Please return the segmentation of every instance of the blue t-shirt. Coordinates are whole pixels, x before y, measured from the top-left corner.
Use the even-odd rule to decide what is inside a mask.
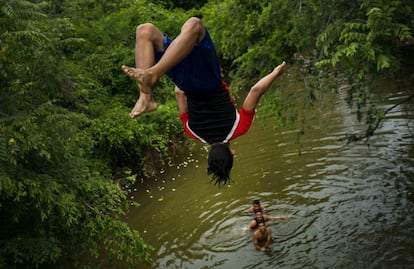
[[[211,90],[214,90],[221,86],[221,73],[214,45],[207,30],[206,29],[204,39],[197,45],[193,49],[189,55],[187,56],[178,64],[174,68],[167,72],[168,77],[182,90],[187,93],[207,92]],[[173,40],[169,38],[165,33],[164,35],[164,47],[166,50]],[[163,55],[165,51],[161,52],[155,52],[155,60],[157,63]]]
[[[188,126],[194,134],[210,144],[226,140],[227,136],[231,133],[236,121],[237,115],[235,108],[228,91],[222,82],[220,69],[214,45],[207,30],[205,30],[205,36],[201,42],[193,48],[190,54],[186,56],[183,60],[167,73],[168,77],[186,94],[188,107]],[[172,40],[164,33],[164,48],[167,49],[173,40]],[[155,61],[158,62],[165,52],[165,50],[162,52],[155,52]]]

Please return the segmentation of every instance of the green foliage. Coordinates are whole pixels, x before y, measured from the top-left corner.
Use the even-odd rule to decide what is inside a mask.
[[[323,53],[324,59],[319,62],[319,66],[329,64],[333,66],[340,64],[348,68],[352,67],[356,68],[355,72],[361,80],[367,74],[378,72],[388,69],[397,69],[401,64],[401,59],[397,57],[399,53],[397,44],[401,44],[405,41],[413,38],[413,22],[406,19],[413,16],[414,4],[410,1],[360,1],[361,5],[360,11],[353,14],[352,20],[337,20],[335,24],[330,24],[322,34],[318,38],[317,45]]]
[[[129,229],[119,218],[125,214],[128,205],[125,200],[125,194],[119,186],[110,180],[110,171],[102,160],[89,158],[95,142],[86,130],[91,121],[84,116],[60,108],[50,103],[46,103],[34,110],[32,114],[6,119],[1,124],[3,146],[6,143],[6,151],[2,150],[1,168],[6,168],[6,174],[1,176],[1,190],[0,211],[2,224],[0,257],[11,267],[31,265],[37,267],[46,263],[56,263],[64,253],[70,253],[71,258],[77,260],[86,252],[98,254],[102,247],[110,257],[128,262],[134,259],[148,259],[148,248],[143,242],[138,233]],[[139,252],[125,252],[126,246]],[[114,238],[115,242],[107,243],[108,238]]]
[[[1,81],[0,102],[0,204],[0,267],[15,268],[37,268],[66,262],[76,267],[89,265],[94,267],[92,257],[107,263],[121,261],[132,267],[141,261],[150,261],[149,254],[152,248],[145,244],[137,231],[131,229],[121,220],[133,203],[127,199],[125,192],[120,186],[126,181],[133,184],[136,174],[144,168],[149,151],[153,161],[161,162],[168,157],[169,148],[176,135],[180,136],[182,131],[178,119],[171,85],[162,80],[156,99],[168,102],[152,115],[134,121],[128,118],[128,114],[136,99],[136,86],[119,70],[122,63],[133,62],[134,36],[135,25],[158,13],[166,28],[178,32],[179,26],[172,23],[183,13],[172,14],[153,5],[144,6],[145,1],[125,1],[119,4],[108,1],[74,1],[33,4],[24,0],[1,1],[0,36],[0,77]]]
[[[316,35],[320,30],[322,20],[330,15],[330,11],[335,5],[330,1],[286,1],[278,0],[256,1],[227,0],[229,1],[211,1],[201,9],[204,15],[203,20],[212,33],[213,38],[224,61],[230,64],[230,68],[237,68],[237,77],[264,75],[282,60],[291,60],[295,52],[308,49],[314,44]]]
[[[281,1],[242,1],[234,0],[232,1],[221,1],[217,3],[213,1],[209,2],[202,10],[204,16],[203,20],[212,34],[213,39],[218,47],[218,51],[225,62],[230,63],[231,68],[237,66],[237,77],[242,77],[246,75],[251,75],[264,74],[278,63],[282,61],[284,56],[291,48],[287,47],[286,34],[287,30],[292,27],[289,21],[285,22],[291,2]]]

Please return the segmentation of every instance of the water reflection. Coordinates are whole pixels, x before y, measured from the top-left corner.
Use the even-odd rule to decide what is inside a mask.
[[[137,186],[134,195],[141,206],[128,216],[131,226],[141,231],[145,241],[155,247],[154,265],[140,268],[327,268],[408,268],[414,263],[414,198],[413,194],[414,178],[414,108],[407,113],[400,108],[391,112],[382,126],[367,144],[345,145],[337,139],[348,132],[361,128],[349,114],[346,106],[339,97],[334,107],[321,118],[310,122],[312,126],[301,138],[300,144],[295,143],[297,130],[279,132],[255,124],[249,134],[238,139],[233,145],[236,150],[235,166],[232,173],[234,180],[230,185],[218,188],[210,184],[206,172],[206,149],[199,145],[175,167],[166,168],[165,173],[153,182],[143,182]],[[253,217],[246,212],[253,199],[260,199],[270,215],[289,214],[289,220],[274,220],[268,223],[272,230],[273,242],[271,251],[265,254],[254,250],[251,232],[246,226]],[[397,95],[384,102],[384,107],[401,100],[405,96]]]

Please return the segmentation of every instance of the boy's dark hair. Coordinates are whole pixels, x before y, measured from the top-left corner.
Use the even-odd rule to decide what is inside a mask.
[[[208,175],[212,175],[211,181],[216,182],[213,184],[226,184],[231,180],[230,176],[230,172],[232,168],[233,164],[233,156],[228,145],[220,143],[221,144],[212,144],[208,157]]]
[[[259,200],[255,199],[257,200],[253,200],[253,204],[260,205],[260,200]]]

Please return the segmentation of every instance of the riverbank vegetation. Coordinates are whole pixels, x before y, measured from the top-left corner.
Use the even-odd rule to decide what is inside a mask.
[[[155,112],[132,121],[127,115],[137,99],[137,86],[120,71],[121,64],[134,65],[134,37],[136,25],[150,21],[172,36],[177,35],[183,22],[190,16],[201,16],[215,41],[225,76],[235,90],[246,90],[246,86],[284,60],[299,64],[307,88],[290,95],[280,103],[280,93],[269,94],[262,113],[274,117],[276,127],[300,121],[295,110],[298,103],[312,107],[320,97],[334,89],[323,83],[326,75],[348,80],[348,103],[357,107],[359,117],[366,120],[368,128],[383,118],[383,112],[375,110],[375,100],[370,100],[370,92],[377,78],[401,79],[412,85],[413,53],[414,4],[411,0],[393,1],[368,0],[350,1],[284,1],[280,0],[258,1],[243,0],[207,1],[153,1],[135,0],[113,1],[102,0],[74,1],[54,0],[46,1],[0,0],[0,268],[35,268],[68,264],[68,268],[94,267],[104,259],[106,264],[119,261],[131,266],[143,260],[150,262],[151,248],[141,238],[139,232],[130,228],[121,219],[135,202],[129,200],[122,186],[155,173],[170,159],[178,141],[185,143],[176,108],[171,82],[164,78],[156,85],[155,98],[162,106]]]

